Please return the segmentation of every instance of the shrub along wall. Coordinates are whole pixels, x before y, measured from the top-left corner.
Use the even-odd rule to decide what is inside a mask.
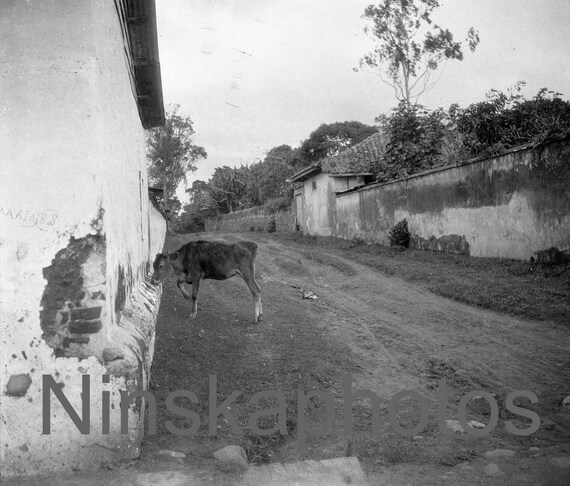
[[[218,216],[205,221],[205,231],[212,231],[235,232],[260,231],[268,231],[287,232],[294,231],[296,226],[294,210],[291,208],[285,211],[270,212],[261,208],[257,207]]]

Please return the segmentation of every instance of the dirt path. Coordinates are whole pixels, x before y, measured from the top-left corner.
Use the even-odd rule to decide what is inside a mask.
[[[199,433],[188,437],[174,436],[160,427],[157,435],[146,438],[143,450],[149,462],[158,449],[177,449],[187,454],[186,463],[207,465],[212,452],[226,444],[238,443],[246,447],[251,461],[287,461],[357,455],[371,480],[393,484],[525,484],[563,484],[570,475],[570,413],[559,410],[561,401],[570,391],[570,332],[559,326],[523,321],[445,299],[393,276],[387,276],[325,250],[288,245],[266,236],[255,233],[241,236],[258,242],[257,278],[263,293],[264,323],[253,324],[253,300],[244,282],[237,277],[224,282],[202,281],[197,318],[189,321],[190,306],[172,282],[166,283],[158,324],[152,383],[158,401],[176,389],[194,390],[200,401],[190,407],[203,417]],[[466,393],[475,389],[493,394],[499,405],[498,424],[489,435],[479,439],[463,432],[444,437],[438,427],[438,406],[434,393],[443,378],[451,394],[446,409],[447,419],[456,419],[459,400]],[[337,409],[333,427],[325,433],[303,439],[308,449],[300,451],[298,391],[318,390],[331,396]],[[281,390],[287,399],[287,433],[261,437],[249,432],[247,419],[256,408],[249,400],[254,393],[264,390]],[[391,397],[404,390],[418,391],[428,400],[430,412],[427,426],[413,437],[403,437],[390,426],[387,408]],[[352,407],[353,435],[347,438],[343,425],[343,378],[348,372],[353,378],[353,390],[370,389],[380,398],[381,437],[373,435],[371,401],[357,399]],[[506,431],[504,421],[511,420],[520,430],[530,426],[530,421],[508,411],[503,404],[505,396],[516,389],[535,393],[539,403],[520,402],[520,406],[535,411],[543,422],[537,432],[529,436],[516,436]],[[245,434],[239,436],[220,415],[215,436],[208,427],[208,375],[216,374],[218,404],[236,390],[243,392],[230,406]],[[398,406],[398,422],[409,428],[418,423],[420,412],[415,403],[404,400]],[[315,399],[305,411],[309,427],[316,427],[326,419],[327,404]],[[469,401],[468,418],[487,424],[491,415],[486,400]],[[485,458],[482,454],[498,448],[515,451],[514,457]],[[185,238],[235,241],[235,235],[201,234]],[[167,242],[166,250],[175,250],[186,240],[180,236]],[[159,425],[173,417],[159,405]],[[302,290],[313,292],[317,299],[302,299]],[[270,428],[277,423],[266,417],[261,428]],[[179,428],[189,427],[181,418]],[[275,406],[273,401],[260,408]]]

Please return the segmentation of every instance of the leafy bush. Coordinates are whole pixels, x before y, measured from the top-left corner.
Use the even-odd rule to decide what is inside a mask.
[[[187,205],[184,211],[177,215],[173,219],[173,229],[178,233],[190,233],[201,232],[205,231],[204,218],[199,214],[194,213],[189,210],[189,205]]]
[[[505,93],[495,90],[488,92],[486,101],[473,104],[463,110],[456,105],[450,107],[450,117],[457,129],[464,137],[464,145],[470,156],[496,155],[510,148],[528,143],[536,143],[551,139],[562,138],[570,134],[570,102],[562,100],[559,93],[542,88],[533,99],[527,100],[519,93],[526,83],[520,82]]]
[[[291,205],[291,197],[287,196],[283,196],[285,197],[275,198],[270,200],[263,205],[264,211],[271,213],[273,213],[281,211],[285,211],[289,209]]]
[[[445,141],[449,138],[448,119],[447,114],[441,109],[430,111],[419,105],[409,106],[402,103],[393,112],[392,116],[381,116],[376,119],[387,136],[387,142],[385,152],[385,166],[382,174],[378,174],[378,180],[388,180],[399,177],[405,177],[417,172],[448,163],[444,155]]]
[[[390,246],[398,246],[408,248],[410,240],[410,235],[408,227],[407,220],[403,219],[396,224],[392,229],[389,234],[389,240]]]
[[[542,88],[534,98],[527,100],[520,92],[525,83],[519,82],[505,94],[497,90],[491,90],[487,95],[487,100],[461,109],[457,104],[451,105],[448,111],[441,109],[431,111],[419,105],[411,106],[401,103],[389,116],[380,115],[376,120],[387,139],[382,164],[375,175],[380,182],[408,176],[434,167],[459,164],[473,157],[497,155],[510,148],[524,144],[564,138],[570,135],[570,102],[562,100],[559,93]]]

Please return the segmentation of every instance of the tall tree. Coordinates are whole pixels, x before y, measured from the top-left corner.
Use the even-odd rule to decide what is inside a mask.
[[[431,17],[433,10],[440,7],[438,0],[384,0],[377,5],[369,5],[365,10],[363,18],[368,22],[364,30],[376,44],[375,49],[360,60],[360,66],[372,68],[384,82],[393,87],[396,98],[407,106],[417,105],[419,97],[434,85],[430,81],[431,74],[436,71],[442,62],[449,59],[463,60],[463,42],[455,42],[451,32],[432,22]],[[479,34],[471,27],[465,41],[473,53],[479,42]]]
[[[182,181],[186,182],[187,173],[195,171],[197,162],[208,157],[205,149],[192,143],[192,135],[194,135],[193,123],[189,117],[178,114],[179,105],[175,105],[166,114],[166,121],[164,126],[151,129],[147,133],[147,153],[149,177],[151,183],[163,188],[164,192],[163,198],[165,202],[173,197],[177,187]]]
[[[336,155],[341,151],[364,140],[364,139],[377,132],[377,128],[355,121],[349,121],[329,124],[323,124],[309,135],[309,136],[300,146],[299,151],[302,158],[306,161],[306,166],[323,158]]]
[[[226,166],[216,168],[211,178],[209,179],[204,192],[202,201],[205,207],[214,210],[216,214],[226,214],[239,209],[243,209],[246,192],[246,184],[243,180],[243,172],[238,169]]]
[[[294,171],[293,167],[283,158],[268,154],[263,162],[259,164],[260,168],[261,183],[260,190],[260,197],[262,204],[271,199],[290,196],[291,190],[291,184],[286,180],[293,175]]]

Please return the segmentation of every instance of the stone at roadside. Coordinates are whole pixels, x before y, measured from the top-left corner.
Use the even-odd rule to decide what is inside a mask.
[[[472,420],[467,423],[473,428],[478,429],[483,429],[487,426],[485,424],[474,420]]]
[[[465,431],[459,420],[446,420],[446,426],[454,432],[464,433]],[[473,420],[466,422],[469,426],[475,429],[482,429],[486,427],[486,425],[480,422]]]
[[[243,478],[236,486],[314,486],[318,485],[337,486],[370,486],[368,479],[356,457],[340,457],[338,458],[318,461],[306,460],[293,463],[272,463],[265,466],[251,467],[244,473]],[[381,484],[395,484],[382,482]]]
[[[484,473],[486,476],[495,477],[501,476],[504,474],[500,470],[497,464],[491,463],[486,465],[483,469]]]
[[[446,425],[447,427],[455,432],[464,432],[463,428],[458,420],[446,420]]]
[[[156,453],[159,455],[165,455],[173,458],[182,459],[186,458],[186,456],[184,453],[170,450],[161,450]]]
[[[234,445],[230,445],[216,451],[213,455],[217,461],[217,465],[219,469],[225,472],[238,472],[243,471],[248,468],[248,463],[246,453],[242,447]]]
[[[491,459],[503,457],[511,457],[517,454],[516,453],[516,452],[512,450],[506,449],[496,449],[494,450],[485,452],[483,455],[486,458]]]

